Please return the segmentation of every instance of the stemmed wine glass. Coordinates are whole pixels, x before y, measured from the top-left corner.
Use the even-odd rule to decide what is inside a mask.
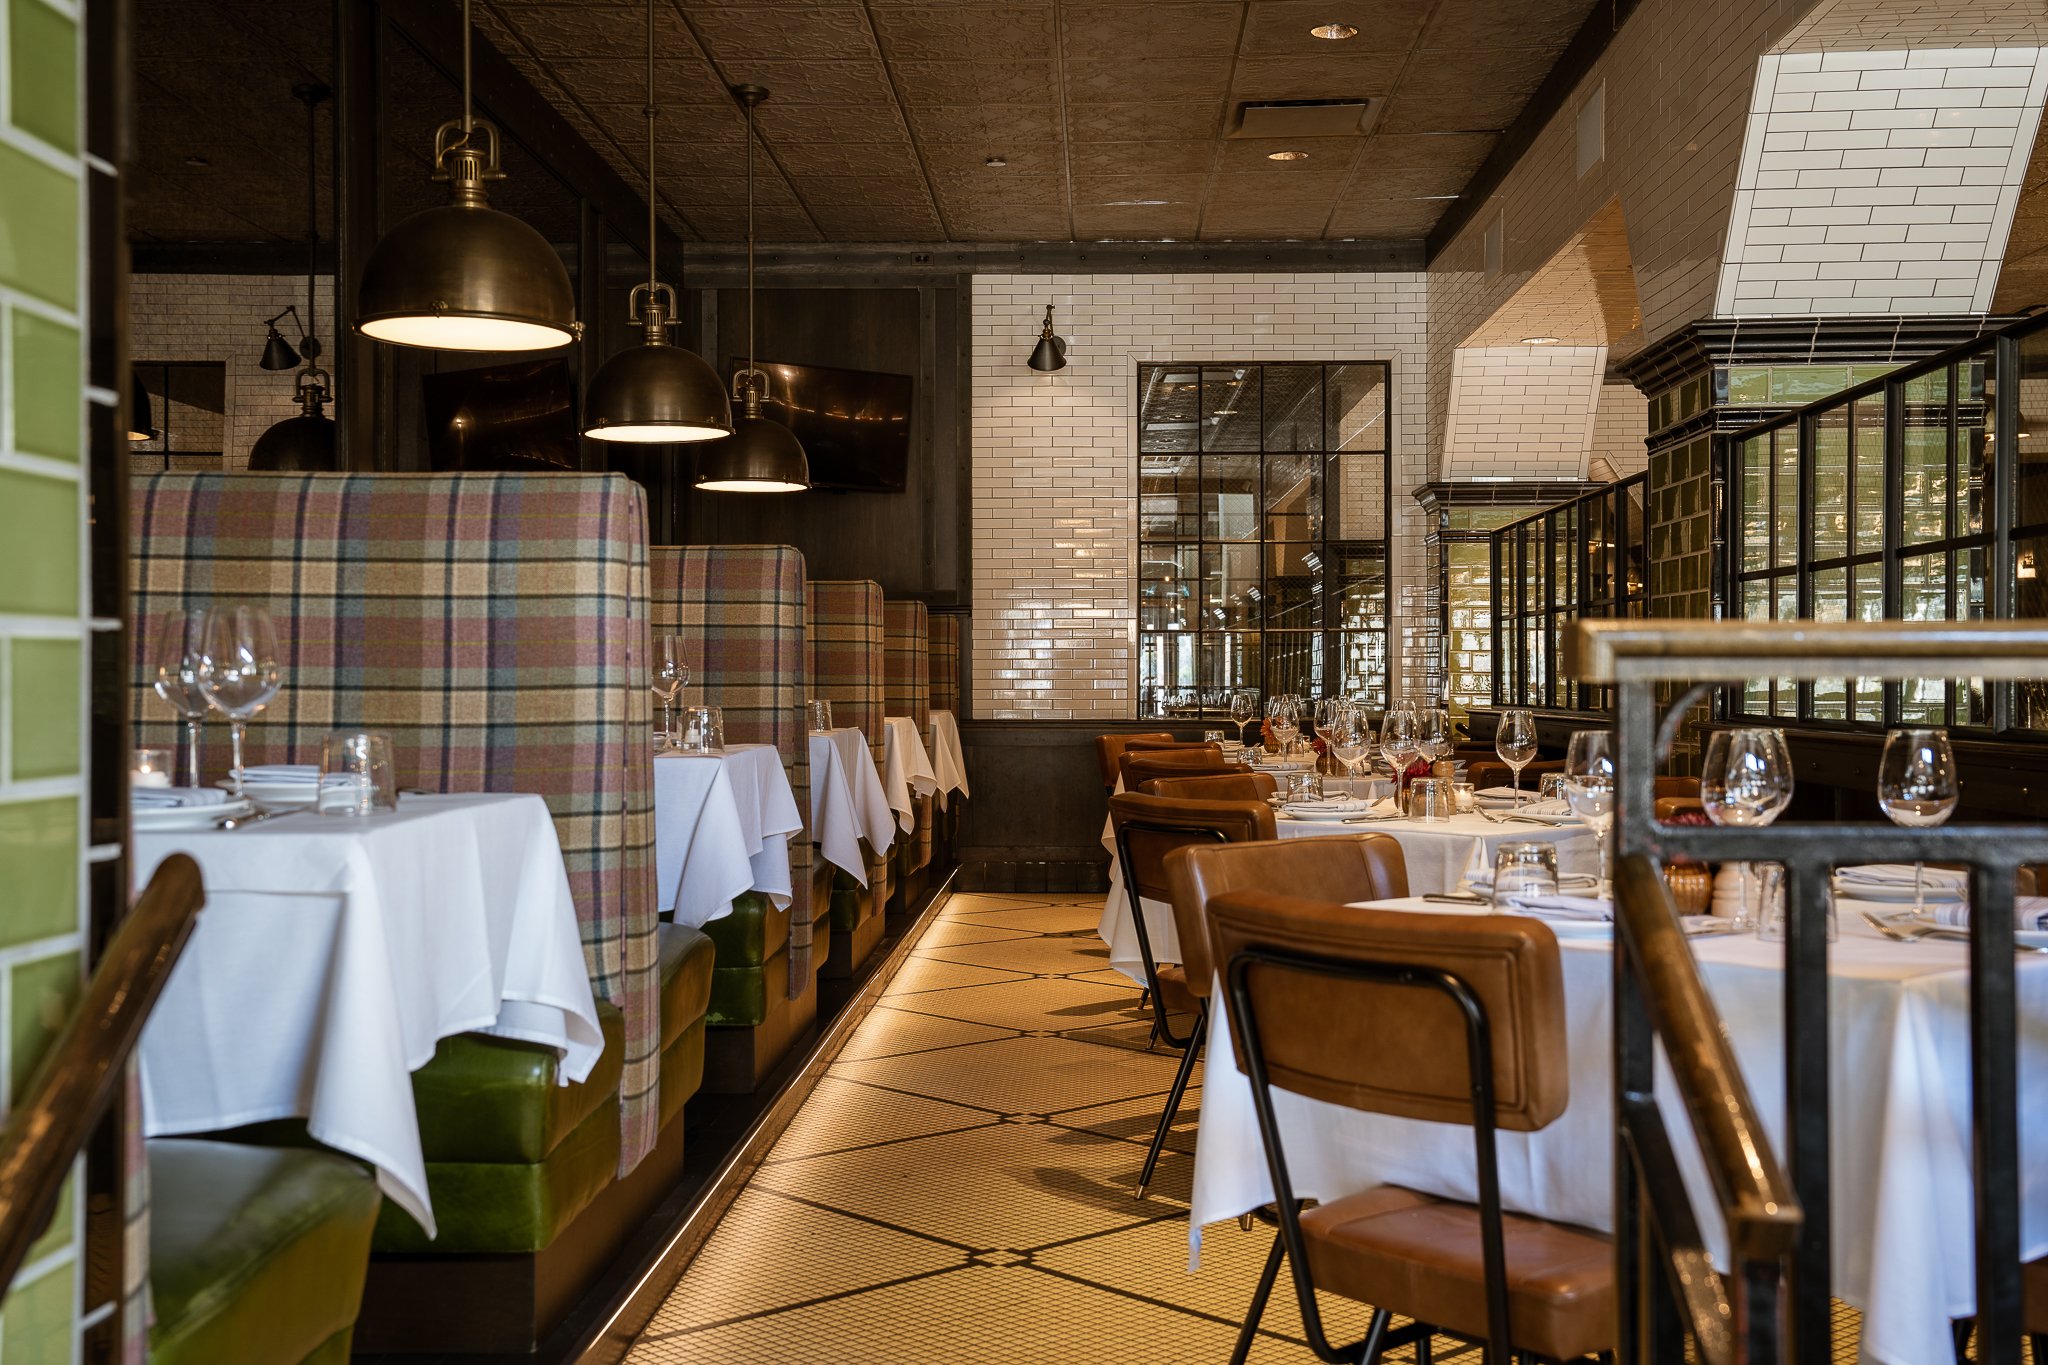
[[[1286,756],[1299,731],[1299,707],[1296,697],[1282,694],[1267,701],[1267,719],[1282,756]]]
[[[1511,768],[1515,809],[1520,807],[1519,781],[1520,773],[1534,758],[1537,751],[1537,738],[1533,711],[1522,708],[1511,708],[1502,712],[1496,730],[1496,754]]]
[[[200,743],[203,721],[212,708],[199,679],[208,613],[203,607],[168,614],[164,620],[154,690],[182,719],[186,733],[185,756],[187,784],[195,788],[201,785]]]
[[[663,705],[663,752],[676,752],[673,725],[673,707],[682,689],[689,682],[690,670],[682,660],[683,639],[675,635],[661,635],[654,639],[654,666],[651,687],[653,694]]]
[[[1239,690],[1232,693],[1230,707],[1230,717],[1240,728],[1240,748],[1248,747],[1245,740],[1246,726],[1259,715],[1259,701],[1257,693],[1249,690]]]
[[[1389,705],[1383,718],[1379,747],[1392,765],[1397,794],[1401,789],[1405,772],[1419,751],[1419,725],[1415,709],[1411,703],[1402,702]]]
[[[1942,825],[1955,811],[1960,799],[1960,783],[1954,756],[1944,729],[1899,729],[1889,732],[1881,757],[1877,791],[1880,807],[1893,823],[1904,828],[1928,828]],[[1914,866],[1915,915],[1925,915],[1924,864],[1916,859]]]
[[[1363,708],[1351,702],[1339,702],[1326,734],[1330,754],[1343,766],[1351,794],[1356,795],[1356,775],[1358,765],[1370,758],[1373,742],[1371,726]]]
[[[273,623],[265,609],[247,604],[235,604],[210,610],[205,622],[197,678],[209,702],[228,716],[231,724],[233,793],[239,798],[244,794],[244,738],[248,720],[262,711],[281,688],[283,668]]]
[[[1448,712],[1442,707],[1428,706],[1417,709],[1418,733],[1418,749],[1422,757],[1433,766],[1436,762],[1452,753],[1455,747]]]
[[[1596,839],[1596,856],[1601,895],[1607,894],[1607,839],[1615,813],[1616,774],[1612,733],[1606,730],[1582,730],[1573,732],[1568,745],[1563,783],[1570,812],[1586,822]]]
[[[1716,731],[1709,740],[1702,762],[1701,803],[1713,824],[1740,827],[1769,826],[1789,803],[1794,789],[1794,778],[1782,730],[1763,728]],[[1738,864],[1738,882],[1741,907],[1733,926],[1738,929],[1749,927],[1749,864]]]
[[[1340,696],[1325,696],[1316,702],[1314,716],[1315,737],[1324,739],[1328,744],[1329,732],[1334,728],[1346,703]]]

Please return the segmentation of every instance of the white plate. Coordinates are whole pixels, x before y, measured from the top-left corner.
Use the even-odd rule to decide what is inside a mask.
[[[310,808],[316,803],[318,793],[317,784],[297,783],[265,784],[251,782],[244,785],[244,796],[256,802],[259,808],[284,810]],[[232,782],[221,782],[220,787],[232,791]]]
[[[2016,945],[2032,948],[2048,949],[2048,931],[2038,930],[2016,930],[2014,936]]]
[[[1858,882],[1846,882],[1836,877],[1833,884],[1836,895],[1846,899],[1885,903],[1913,904],[1916,898],[1911,884],[1899,885]],[[1929,903],[1957,903],[1965,899],[1959,889],[1929,883],[1921,899]]]
[[[1555,936],[1560,939],[1606,939],[1612,937],[1614,926],[1612,920],[1601,920],[1558,918],[1550,918],[1534,913],[1525,913],[1523,917],[1537,919],[1550,926]]]
[[[230,801],[225,804],[133,810],[131,816],[134,829],[139,832],[202,830],[215,827],[223,820],[245,816],[254,813],[256,806],[249,800]]]

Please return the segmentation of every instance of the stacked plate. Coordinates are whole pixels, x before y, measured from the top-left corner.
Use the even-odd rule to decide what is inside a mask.
[[[1909,904],[1916,901],[1914,868],[1909,864],[1873,864],[1840,868],[1834,873],[1833,884],[1836,894],[1848,899]],[[1957,903],[1965,899],[1966,874],[1952,869],[1926,868],[1923,875],[1921,900],[1925,903]]]
[[[223,793],[206,789],[158,789],[147,794],[137,793],[131,807],[131,823],[137,833],[201,830],[214,828],[227,819],[243,817],[255,813],[255,804],[247,799],[237,800]]]
[[[316,764],[253,765],[244,771],[243,795],[254,802],[257,808],[268,810],[310,809],[317,803],[320,771]],[[218,784],[232,792],[232,778]]]

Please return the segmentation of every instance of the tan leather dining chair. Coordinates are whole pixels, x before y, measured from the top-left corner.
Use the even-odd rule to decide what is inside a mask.
[[[1143,1199],[1190,1080],[1206,1034],[1207,988],[1193,986],[1182,964],[1159,962],[1144,917],[1141,899],[1166,900],[1169,894],[1162,863],[1169,853],[1186,845],[1271,840],[1276,834],[1273,809],[1263,800],[1180,799],[1129,792],[1112,795],[1108,805],[1129,909],[1137,935],[1153,1011],[1152,1038],[1184,1052],[1137,1182],[1136,1195]],[[1186,1034],[1175,1034],[1170,1020],[1174,1015],[1195,1017]]]
[[[1613,1243],[1590,1230],[1501,1211],[1495,1132],[1538,1132],[1565,1112],[1569,1064],[1557,941],[1547,925],[1525,917],[1436,915],[1363,909],[1261,891],[1234,891],[1208,902],[1211,944],[1224,969],[1225,1002],[1239,1069],[1248,1076],[1274,1191],[1279,1230],[1241,1331],[1232,1364],[1244,1361],[1283,1260],[1289,1264],[1308,1341],[1322,1358],[1374,1364],[1385,1347],[1390,1315],[1487,1343],[1486,1361],[1500,1365],[1531,1355],[1562,1362],[1613,1349],[1617,1330]],[[1468,1126],[1472,1130],[1479,1202],[1465,1203],[1385,1185],[1302,1209],[1293,1192],[1272,1093],[1275,1088],[1365,1112]],[[1315,1296],[1319,1288],[1373,1306],[1366,1338],[1345,1348],[1329,1344]]]
[[[1220,800],[1264,800],[1277,793],[1278,783],[1271,773],[1240,772],[1221,775],[1165,778],[1153,778],[1138,789],[1144,794],[1185,799]]]
[[[1127,751],[1118,758],[1123,791],[1136,792],[1145,782],[1162,777],[1225,775],[1246,771],[1242,767],[1227,762],[1216,746],[1199,746],[1194,748],[1148,751]]]
[[[1118,760],[1130,745],[1139,741],[1174,743],[1174,738],[1171,734],[1160,732],[1147,734],[1115,734],[1096,736],[1095,741],[1098,762],[1105,790],[1113,789],[1120,775]]]

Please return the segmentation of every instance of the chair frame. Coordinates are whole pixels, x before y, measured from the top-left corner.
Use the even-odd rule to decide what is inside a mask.
[[[1425,1340],[1437,1330],[1423,1323],[1389,1334],[1390,1310],[1375,1305],[1365,1339],[1346,1347],[1332,1346],[1322,1323],[1295,1197],[1271,1095],[1272,1086],[1248,981],[1252,967],[1266,965],[1346,980],[1438,989],[1456,1005],[1465,1019],[1488,1321],[1484,1365],[1508,1365],[1513,1360],[1496,1144],[1492,1031],[1483,1004],[1466,980],[1448,971],[1385,961],[1345,958],[1256,945],[1236,952],[1226,966],[1226,1008],[1251,1086],[1257,1120],[1274,1192],[1278,1230],[1230,1361],[1240,1365],[1248,1355],[1283,1257],[1290,1262],[1301,1317],[1312,1350],[1329,1365],[1373,1365],[1387,1347]]]

